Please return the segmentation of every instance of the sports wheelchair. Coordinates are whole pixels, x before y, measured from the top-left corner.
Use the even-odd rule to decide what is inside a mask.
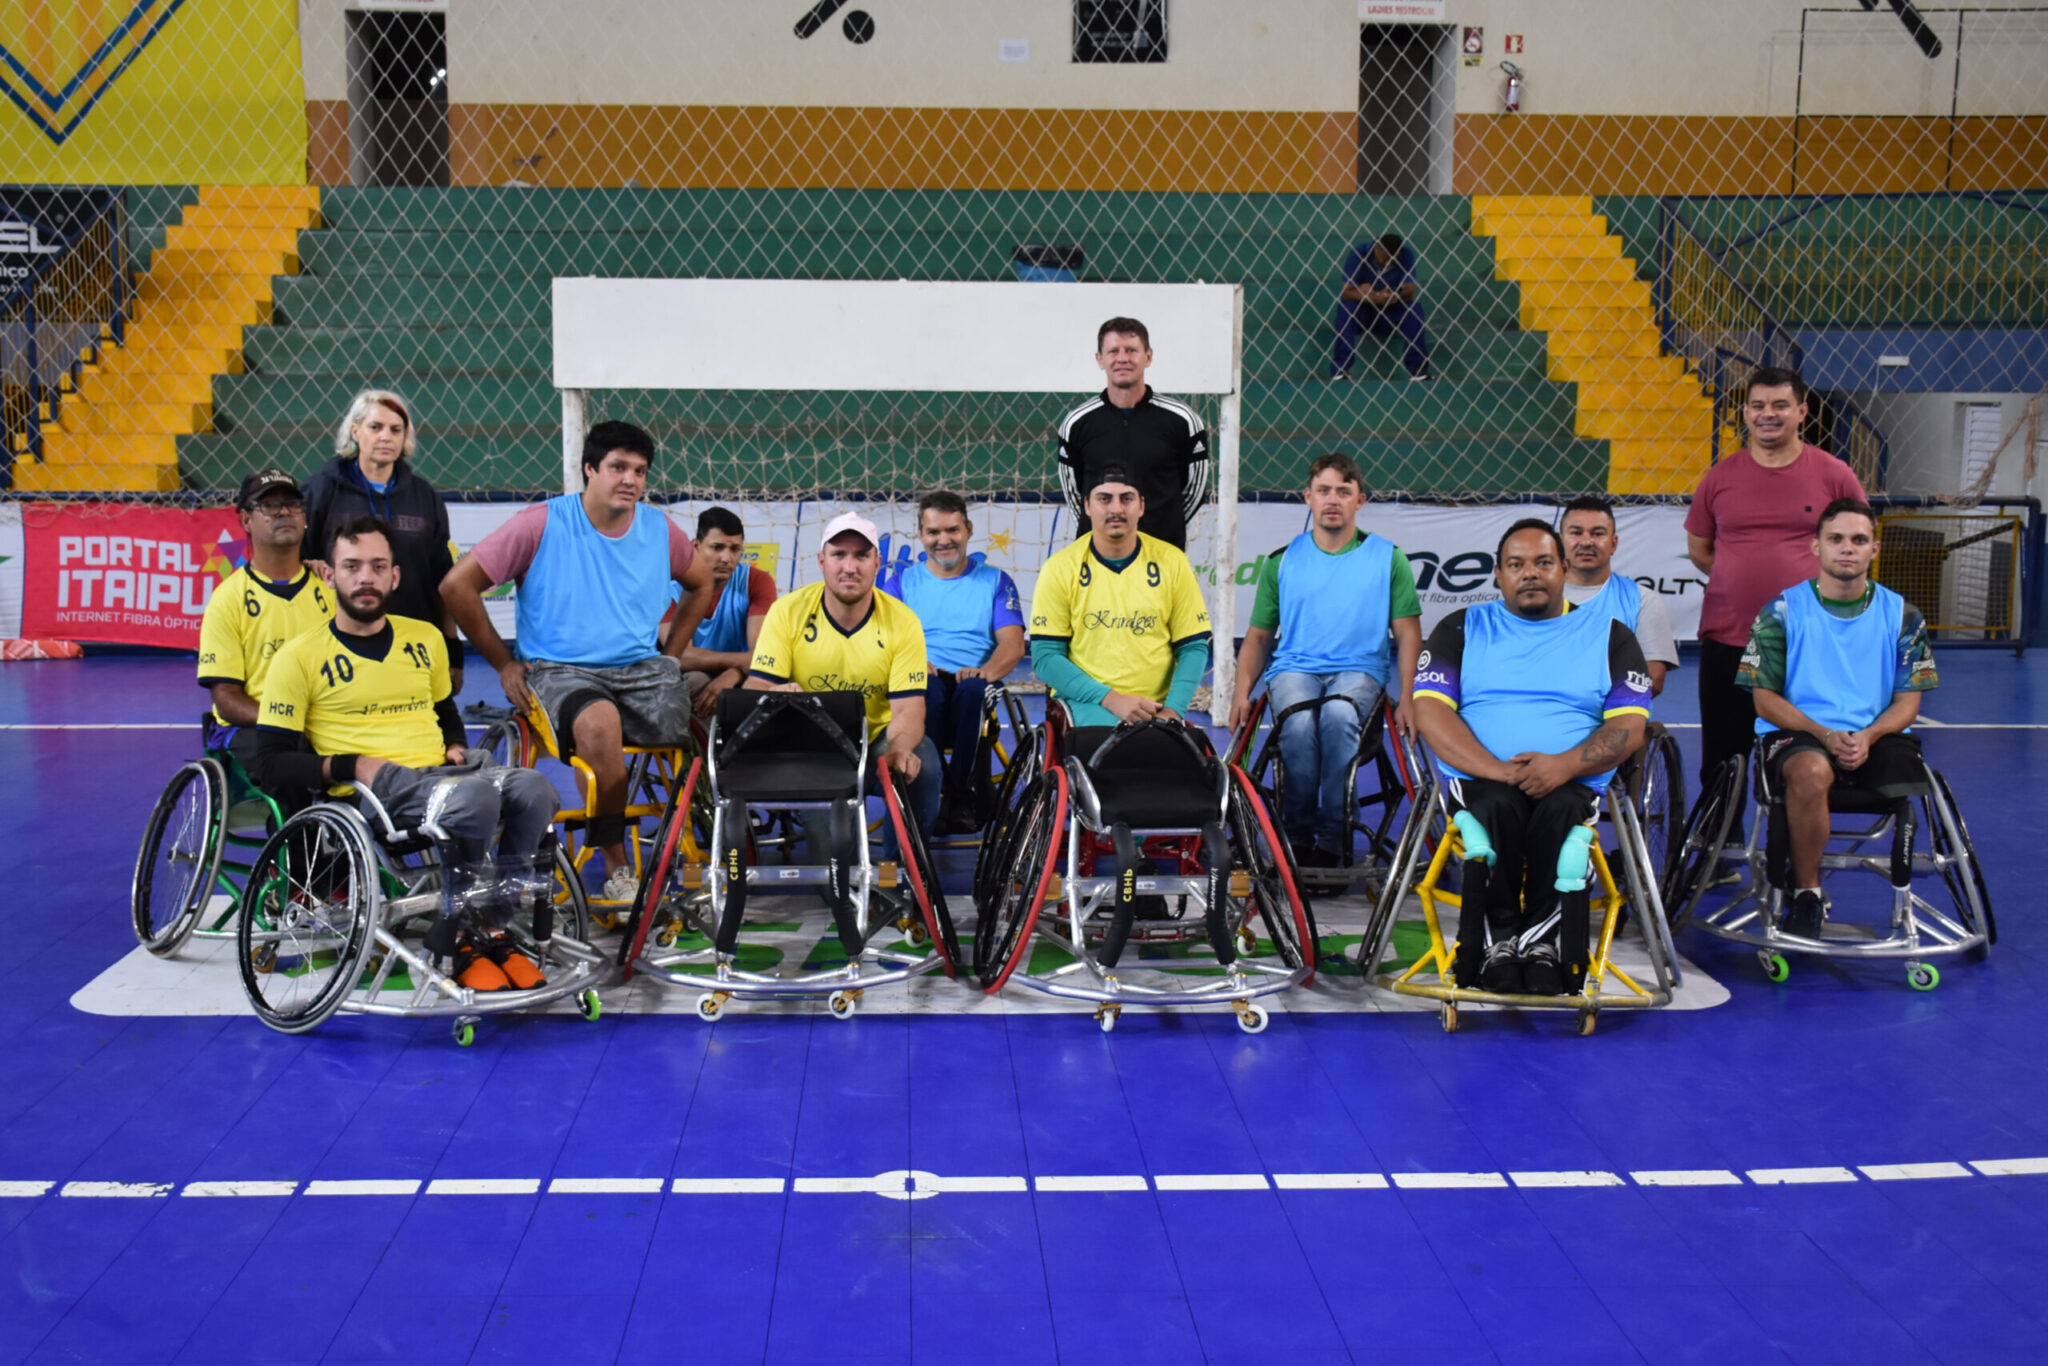
[[[285,1033],[304,1033],[339,1011],[410,1018],[450,1017],[456,1043],[468,1046],[483,1015],[536,1006],[573,996],[584,1019],[596,1020],[602,1011],[596,988],[611,978],[610,959],[590,946],[586,898],[566,852],[550,835],[545,850],[553,867],[552,894],[532,897],[506,928],[511,944],[541,966],[547,981],[527,989],[477,991],[462,985],[422,941],[442,912],[444,868],[434,839],[422,830],[400,828],[366,787],[357,790],[366,813],[344,801],[322,800],[289,817],[254,857],[236,930],[239,971],[248,999],[263,1023]]]
[[[1784,815],[1784,794],[1767,781],[1761,741],[1725,762],[1691,814],[1668,875],[1666,892],[1675,926],[1690,923],[1716,937],[1754,947],[1769,980],[1782,983],[1791,973],[1787,952],[1841,959],[1903,959],[1910,986],[1929,991],[1939,984],[1939,970],[1928,959],[1995,945],[1998,933],[1989,891],[1968,830],[1945,776],[1922,756],[1923,779],[1908,792],[1894,797],[1835,784],[1829,794],[1829,812],[1836,817],[1820,864],[1824,886],[1842,872],[1861,870],[1884,876],[1889,886],[1890,917],[1884,926],[1828,921],[1818,939],[1788,935],[1782,927],[1789,900],[1789,835]],[[1938,874],[1950,905],[1946,912],[1914,890],[1915,877]],[[1746,837],[1736,827],[1739,796],[1753,777],[1756,806]],[[1925,852],[1916,848],[1918,828],[1924,824],[1929,838]],[[1865,852],[1881,840],[1890,843],[1886,854]],[[1725,900],[1709,901],[1726,885]]]
[[[1460,907],[1460,895],[1446,886],[1446,868],[1464,865],[1466,840],[1452,820],[1443,781],[1421,740],[1401,740],[1408,772],[1417,776],[1417,795],[1359,949],[1358,967],[1383,988],[1401,995],[1437,999],[1444,1031],[1458,1031],[1461,1005],[1480,1004],[1575,1012],[1580,1035],[1592,1035],[1602,1009],[1659,1007],[1668,1004],[1683,978],[1663,907],[1655,854],[1647,839],[1638,793],[1650,793],[1666,760],[1666,747],[1647,742],[1616,774],[1595,809],[1595,825],[1604,813],[1617,847],[1611,858],[1598,837],[1589,841],[1591,949],[1581,989],[1559,996],[1492,993],[1457,981],[1455,949],[1444,933],[1439,906]],[[1404,967],[1388,971],[1397,919],[1411,892],[1420,902],[1429,943],[1420,956]],[[1651,971],[1643,983],[1613,961],[1613,946],[1628,907],[1634,910]],[[1610,980],[1620,988],[1619,994],[1604,990]]]
[[[206,742],[202,757],[181,764],[159,797],[146,826],[131,885],[131,919],[139,943],[159,957],[172,958],[192,938],[225,940],[235,936],[234,921],[240,907],[250,858],[285,821],[286,808],[259,787],[227,748],[212,743],[214,728],[208,716],[200,722]]]
[[[1014,803],[992,821],[976,873],[977,926],[972,946],[976,980],[991,995],[1013,980],[1055,997],[1094,1003],[1096,1023],[1106,1032],[1114,1028],[1125,1005],[1228,1005],[1248,1034],[1266,1029],[1269,1014],[1255,999],[1308,982],[1314,973],[1317,938],[1314,920],[1267,799],[1243,770],[1216,757],[1203,732],[1178,721],[1153,721],[1108,727],[1074,727],[1065,705],[1053,700],[1045,723],[1006,768],[1004,788]],[[1207,964],[1180,956],[1180,947],[1205,939],[1222,971],[1206,982],[1176,972],[1214,973]],[[1169,860],[1174,871],[1154,874],[1142,866],[1150,860]],[[1157,970],[1155,981],[1131,980],[1132,969]],[[1139,964],[1126,965],[1125,952],[1139,945]],[[1255,915],[1269,939],[1262,941],[1253,927]],[[1150,945],[1169,955],[1150,960]]]
[[[1361,721],[1358,747],[1346,760],[1346,788],[1356,794],[1351,839],[1346,840],[1335,867],[1298,866],[1295,874],[1303,886],[1339,892],[1383,869],[1391,861],[1397,842],[1393,827],[1404,801],[1412,801],[1416,789],[1403,747],[1385,744],[1392,707],[1384,703]],[[1277,795],[1285,792],[1286,768],[1280,745],[1281,725],[1296,714],[1317,712],[1324,706],[1356,707],[1351,699],[1340,694],[1303,701],[1272,715],[1268,693],[1255,697],[1242,731],[1232,738],[1228,761],[1242,767],[1262,791]],[[1375,774],[1371,790],[1359,794],[1358,774],[1366,768]],[[1376,808],[1378,817],[1369,823],[1363,813]],[[1262,741],[1258,735],[1262,722],[1269,722]],[[1359,836],[1365,841],[1362,858],[1358,846]],[[1308,832],[1291,832],[1298,838]]]
[[[721,694],[705,755],[693,762],[663,819],[619,955],[625,977],[643,973],[665,986],[696,991],[695,1011],[705,1022],[718,1020],[731,1000],[825,997],[832,1016],[849,1020],[868,991],[940,969],[952,977],[960,960],[958,942],[922,829],[894,770],[881,765],[878,795],[903,861],[875,864],[869,856],[865,815],[870,754],[863,700],[858,692],[795,693],[733,689]],[[752,890],[824,889],[845,963],[788,976],[746,965],[740,941]],[[807,814],[828,841],[823,864],[762,863],[760,834],[769,819]],[[711,811],[706,855],[692,859],[685,841],[701,786]],[[904,935],[901,946],[875,942],[891,929]]]

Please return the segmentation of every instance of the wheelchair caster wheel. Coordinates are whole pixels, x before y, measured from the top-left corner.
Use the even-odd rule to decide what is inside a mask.
[[[1101,1032],[1107,1034],[1114,1030],[1121,1016],[1122,1006],[1111,1003],[1098,1004],[1095,1014],[1095,1020]]]
[[[907,943],[914,948],[923,948],[929,941],[929,934],[922,922],[906,917],[899,921],[899,928],[903,934]]]
[[[1258,942],[1256,934],[1248,925],[1241,925],[1236,933],[1241,952],[1248,955],[1256,952]]]
[[[1262,1007],[1245,1001],[1236,1001],[1233,1005],[1241,1031],[1247,1034],[1259,1034],[1267,1028],[1270,1018],[1268,1011]]]
[[[474,1043],[476,1036],[475,1022],[470,1020],[457,1020],[454,1024],[452,1031],[452,1036],[456,1045],[460,1047],[469,1047]]]
[[[1598,1017],[1597,1012],[1589,1009],[1583,1009],[1578,1012],[1577,1021],[1578,1032],[1581,1037],[1589,1037],[1595,1033]]]
[[[1453,1034],[1459,1031],[1459,1014],[1458,1007],[1453,1003],[1445,1002],[1440,1010],[1440,1021],[1443,1031],[1447,1034]]]
[[[828,1008],[834,1017],[841,1020],[849,1020],[853,1018],[859,1007],[862,995],[861,989],[851,989],[834,992],[828,999]]]
[[[695,1002],[695,1009],[700,1019],[709,1022],[715,1021],[725,1004],[730,998],[730,992],[710,992],[699,995]]]
[[[585,990],[577,998],[578,1011],[586,1021],[596,1021],[602,1015],[602,1004],[595,990]]]
[[[1789,963],[1782,954],[1769,951],[1760,951],[1758,957],[1768,979],[1775,983],[1785,982],[1790,974]]]
[[[1908,982],[1914,990],[1929,991],[1937,987],[1940,979],[1938,971],[1932,964],[1920,963],[1908,963],[1907,968]]]
[[[657,946],[663,949],[673,948],[681,934],[681,927],[678,922],[671,920],[664,924],[656,933],[654,937]]]

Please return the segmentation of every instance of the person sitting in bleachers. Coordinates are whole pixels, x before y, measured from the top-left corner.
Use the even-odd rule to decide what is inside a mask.
[[[1007,677],[1025,655],[1024,617],[1011,575],[986,563],[985,555],[967,551],[974,530],[963,498],[945,489],[925,494],[917,504],[919,531],[924,550],[917,561],[883,573],[879,586],[908,605],[923,626],[930,665],[925,727],[947,755],[937,837],[971,832],[981,826],[975,769],[988,686]]]
[[[1604,613],[1571,609],[1563,596],[1564,548],[1558,533],[1546,522],[1525,518],[1511,526],[1495,552],[1502,599],[1455,611],[1433,629],[1418,664],[1414,693],[1418,724],[1441,768],[1465,854],[1455,979],[1497,994],[1554,995],[1577,989],[1589,962],[1587,877],[1596,805],[1618,766],[1642,743],[1652,701],[1642,650],[1627,627]]]

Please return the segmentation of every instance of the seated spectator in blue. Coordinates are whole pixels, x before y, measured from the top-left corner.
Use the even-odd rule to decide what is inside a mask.
[[[1238,659],[1230,729],[1239,730],[1251,710],[1253,690],[1264,673],[1275,724],[1279,725],[1283,772],[1282,825],[1301,862],[1309,866],[1339,866],[1344,860],[1355,820],[1356,792],[1346,788],[1349,761],[1358,750],[1362,728],[1392,687],[1397,729],[1412,734],[1412,688],[1421,642],[1419,599],[1409,561],[1390,541],[1360,531],[1355,520],[1367,501],[1359,468],[1348,456],[1332,453],[1313,461],[1306,495],[1310,528],[1259,565],[1253,611]],[[1279,720],[1291,708],[1320,699],[1349,699],[1301,711]]]
[[[745,562],[744,526],[738,515],[723,506],[706,508],[697,519],[696,550],[708,566],[717,602],[679,658],[698,715],[711,715],[719,693],[744,682],[764,616],[778,597],[773,573]]]
[[[1435,626],[1418,664],[1414,687],[1417,725],[1434,752],[1465,849],[1454,981],[1499,994],[1556,995],[1579,988],[1590,961],[1588,868],[1596,807],[1617,766],[1642,744],[1653,699],[1646,664],[1633,632],[1605,611],[1572,609],[1563,595],[1565,554],[1562,538],[1546,521],[1525,518],[1511,526],[1496,551],[1496,578],[1504,597],[1453,612]]]
[[[1348,254],[1336,320],[1332,378],[1346,378],[1364,332],[1383,337],[1397,332],[1404,341],[1403,365],[1412,381],[1430,379],[1429,341],[1414,272],[1415,255],[1398,234],[1388,232],[1375,241],[1354,246]]]
[[[943,800],[935,836],[967,833],[980,827],[975,765],[988,685],[1006,677],[1022,659],[1026,649],[1024,618],[1017,589],[1010,575],[986,563],[984,554],[967,551],[974,531],[964,500],[956,493],[941,489],[924,495],[918,503],[919,535],[925,549],[916,562],[887,570],[879,587],[907,604],[923,624],[930,671],[927,692],[926,730],[948,754],[945,766]]]

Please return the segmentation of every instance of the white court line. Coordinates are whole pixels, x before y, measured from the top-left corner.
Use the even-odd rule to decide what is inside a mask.
[[[291,1196],[297,1191],[298,1183],[294,1181],[199,1181],[187,1183],[179,1193],[181,1197],[266,1197]]]
[[[47,1193],[56,1183],[52,1181],[0,1181],[0,1198],[38,1198]]]
[[[1857,1178],[1854,1172],[1845,1167],[1831,1166],[1771,1168],[1749,1170],[1745,1174],[1752,1183],[1759,1185],[1786,1185],[1855,1182]]]
[[[1506,1189],[1507,1183],[1503,1174],[1490,1172],[1429,1172],[1425,1173],[1394,1173],[1391,1180],[1400,1189]]]
[[[1152,1178],[1154,1187],[1160,1191],[1236,1191],[1269,1189],[1266,1177],[1259,1173],[1156,1175]]]
[[[1620,1186],[1626,1184],[1617,1173],[1602,1171],[1545,1171],[1541,1172],[1509,1172],[1508,1177],[1516,1187],[1531,1189]]]
[[[780,1178],[677,1178],[670,1185],[674,1194],[781,1194],[786,1183]],[[799,1179],[797,1186],[801,1191],[804,1183]],[[866,1178],[871,1189],[874,1178]]]
[[[319,1180],[308,1182],[304,1193],[308,1195],[333,1196],[410,1196],[417,1193],[422,1183],[416,1180],[371,1180]]]
[[[1718,1186],[1742,1184],[1741,1178],[1729,1170],[1666,1170],[1632,1171],[1628,1174],[1632,1180],[1643,1186]]]
[[[536,1179],[437,1179],[429,1182],[425,1194],[430,1195],[528,1195],[538,1193],[541,1183]]]
[[[1969,1169],[1956,1162],[1917,1163],[1864,1166],[1858,1168],[1865,1176],[1874,1181],[1909,1180],[1967,1177],[1973,1175]]]
[[[60,1192],[61,1196],[79,1198],[156,1198],[168,1196],[173,1188],[174,1183],[87,1181],[73,1181],[65,1184]]]
[[[2048,1158],[2018,1158],[2010,1159],[1973,1161],[1969,1164],[1985,1176],[2048,1175]]]
[[[668,1182],[662,1178],[556,1178],[549,1183],[548,1194],[660,1194]]]
[[[987,1177],[939,1177],[934,1180],[920,1179],[918,1191],[933,1190],[940,1193],[1022,1193],[1029,1191],[1027,1179],[1021,1176],[991,1176]]]
[[[1098,1176],[1042,1176],[1034,1179],[1034,1189],[1041,1192],[1098,1192],[1143,1191],[1149,1188],[1145,1177],[1133,1175],[1102,1175]]]
[[[1272,1178],[1275,1188],[1283,1190],[1387,1189],[1389,1184],[1384,1174],[1375,1173],[1275,1173]]]

